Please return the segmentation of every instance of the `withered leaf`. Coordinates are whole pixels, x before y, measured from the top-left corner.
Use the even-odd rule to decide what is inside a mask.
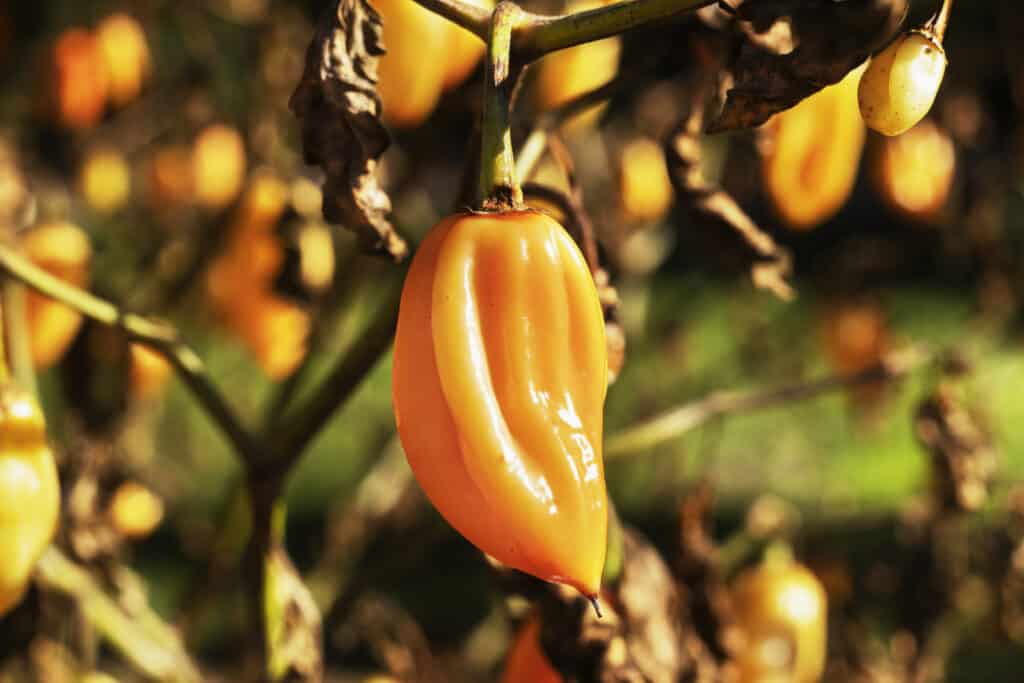
[[[323,16],[307,52],[304,73],[290,101],[291,110],[301,119],[304,157],[308,164],[321,166],[325,174],[323,213],[329,222],[342,224],[356,232],[366,247],[389,254],[396,262],[407,256],[408,248],[388,219],[391,203],[378,178],[378,160],[390,144],[390,136],[380,119],[381,103],[376,91],[378,59],[384,52],[381,37],[381,19],[367,0],[339,0],[335,8]]]
[[[321,617],[314,600],[283,548],[277,546],[270,550],[265,559],[264,601],[266,625],[267,664],[273,680],[285,680],[315,683],[323,680],[322,633]]]
[[[724,106],[708,125],[709,133],[761,125],[773,114],[791,107],[815,92],[840,80],[886,42],[900,26],[907,12],[907,0],[848,0],[842,3],[831,0],[762,0],[738,5],[735,38],[723,77],[727,84]]]
[[[794,298],[794,291],[786,279],[791,270],[791,255],[766,233],[762,231],[725,190],[707,181],[703,176],[701,145],[697,135],[702,123],[701,109],[697,107],[674,134],[666,149],[666,161],[678,201],[687,208],[695,223],[732,237],[743,254],[744,264],[749,263],[751,278],[756,287],[770,291],[784,301]]]

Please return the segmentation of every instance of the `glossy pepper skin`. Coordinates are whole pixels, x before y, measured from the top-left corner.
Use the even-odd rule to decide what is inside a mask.
[[[738,655],[739,683],[772,683],[780,681],[791,683],[817,683],[825,670],[827,637],[827,596],[821,583],[811,571],[791,558],[783,557],[769,557],[759,566],[748,570],[738,577],[733,587],[734,604],[738,625],[746,636],[746,646]]]
[[[565,583],[592,597],[599,589],[606,545],[607,503],[601,452],[603,406],[607,385],[607,354],[602,313],[591,274],[578,247],[558,223],[538,212],[521,211],[496,214],[461,214],[444,219],[431,230],[417,252],[403,289],[394,351],[393,398],[399,434],[413,472],[429,498],[451,524],[479,548],[505,564],[548,581]]]
[[[0,616],[12,609],[21,599],[27,586],[35,563],[54,535],[58,518],[60,501],[58,477],[54,459],[46,441],[44,418],[38,404],[30,395],[12,387],[2,387],[0,391],[0,550]]]

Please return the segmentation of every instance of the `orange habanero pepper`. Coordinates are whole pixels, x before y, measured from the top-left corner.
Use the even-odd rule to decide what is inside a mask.
[[[590,598],[598,594],[606,547],[607,503],[601,454],[602,414],[607,385],[607,353],[602,312],[591,274],[576,244],[556,221],[538,212],[520,211],[496,214],[461,214],[444,219],[430,231],[415,256],[402,293],[394,354],[393,399],[400,438],[416,478],[440,513],[477,547],[507,565],[543,579],[572,585]]]

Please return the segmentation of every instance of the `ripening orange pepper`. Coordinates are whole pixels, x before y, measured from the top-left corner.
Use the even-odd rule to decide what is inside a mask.
[[[451,35],[447,20],[410,0],[377,0],[374,4],[383,21],[386,53],[379,59],[378,92],[383,104],[382,114],[387,124],[401,128],[412,128],[424,121],[437,105],[442,92],[446,68],[445,55]]]
[[[479,548],[505,564],[546,580],[569,584],[590,598],[598,594],[606,547],[607,503],[601,452],[603,406],[607,385],[607,352],[602,311],[591,274],[578,247],[558,223],[543,214],[526,210],[496,214],[460,214],[444,219],[431,230],[417,252],[403,289],[394,351],[393,396],[397,427],[410,465],[428,497],[452,525]]]
[[[38,404],[30,394],[9,385],[0,388],[0,549],[0,617],[21,601],[36,562],[54,536],[59,516],[60,496],[57,471],[53,455],[46,441],[44,416]]]
[[[163,356],[143,345],[138,343],[132,343],[130,347],[130,385],[133,396],[142,400],[152,400],[160,394],[173,372],[173,368]]]
[[[531,617],[524,624],[520,630],[506,660],[504,671],[500,683],[563,683],[564,679],[552,666],[541,649],[539,641],[540,621],[535,617]]]
[[[273,379],[280,379],[292,372],[305,356],[310,325],[310,314],[297,304],[277,294],[273,289],[273,282],[285,257],[283,245],[275,230],[288,207],[289,187],[274,174],[258,172],[244,194],[233,216],[226,245],[210,269],[207,280],[207,289],[212,304],[227,325],[240,337],[253,353],[264,372]]]
[[[52,116],[60,126],[72,129],[86,129],[96,125],[104,114],[108,90],[107,76],[99,43],[93,35],[84,29],[74,28],[62,33],[53,47],[49,65],[50,72],[46,81]]]

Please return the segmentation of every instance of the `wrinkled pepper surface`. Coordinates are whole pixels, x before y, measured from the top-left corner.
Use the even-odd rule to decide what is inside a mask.
[[[607,504],[601,448],[603,405],[607,387],[607,355],[603,316],[590,271],[576,244],[558,223],[540,212],[520,211],[495,214],[461,214],[444,219],[431,230],[417,252],[404,286],[395,343],[393,382],[394,407],[401,441],[418,482],[444,517],[472,543],[504,564],[549,581],[565,583],[592,597],[598,593],[606,546]]]
[[[11,609],[22,599],[37,560],[54,536],[58,519],[60,500],[58,477],[54,458],[46,440],[44,417],[36,401],[28,394],[12,387],[0,387],[0,550],[0,617]]]

